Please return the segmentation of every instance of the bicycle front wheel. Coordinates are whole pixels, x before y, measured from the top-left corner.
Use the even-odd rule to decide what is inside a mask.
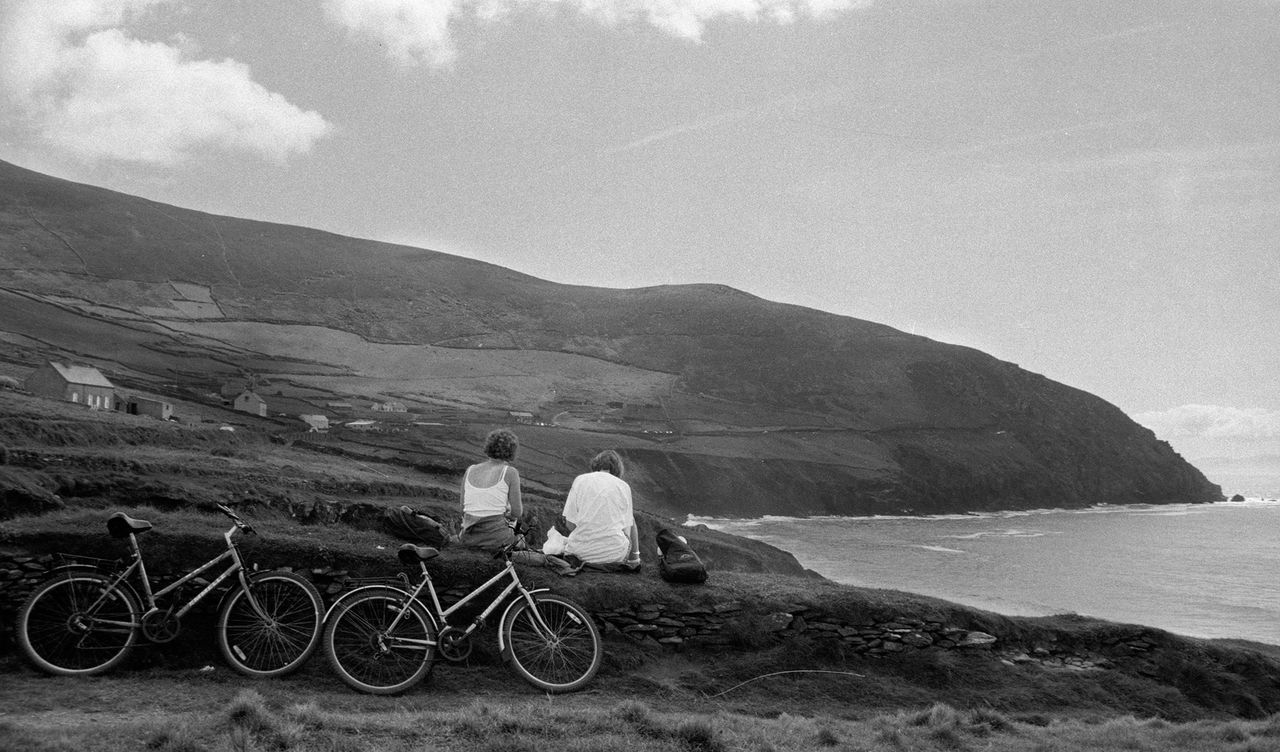
[[[585,686],[597,673],[603,657],[603,650],[598,630],[587,612],[569,599],[549,593],[533,594],[537,612],[522,598],[506,612],[501,628],[504,641],[503,657],[516,673],[537,687],[549,693],[571,692]]]
[[[324,610],[320,594],[310,582],[294,573],[281,571],[255,574],[250,579],[248,592],[242,587],[235,588],[228,596],[219,614],[216,630],[220,649],[226,661],[234,668],[244,674],[255,677],[272,677],[285,675],[301,667],[317,646],[321,633]]]
[[[425,607],[406,593],[391,588],[375,587],[352,592],[334,604],[325,630],[324,645],[330,663],[344,683],[362,692],[382,695],[402,692],[423,680],[432,669],[437,633],[435,622]]]
[[[141,608],[137,598],[127,589],[112,586],[112,578],[96,572],[83,571],[60,575],[39,586],[21,607],[15,627],[20,648],[27,659],[40,670],[56,675],[84,676],[102,673],[124,661],[137,640]]]

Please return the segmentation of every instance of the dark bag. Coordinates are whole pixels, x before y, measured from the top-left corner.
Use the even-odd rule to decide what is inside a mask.
[[[656,539],[661,553],[658,564],[660,576],[666,581],[680,583],[702,583],[706,581],[708,574],[705,566],[688,544],[667,527],[657,531]]]
[[[413,543],[440,548],[445,546],[449,541],[449,535],[444,525],[437,520],[425,514],[417,512],[409,506],[405,505],[386,509],[384,513],[384,527],[388,533],[396,537]]]

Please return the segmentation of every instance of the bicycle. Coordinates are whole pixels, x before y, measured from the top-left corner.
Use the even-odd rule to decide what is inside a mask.
[[[425,563],[439,555],[437,548],[403,544],[397,552],[402,565],[421,570],[416,586],[403,573],[398,581],[364,584],[340,596],[328,610],[323,640],[325,653],[339,677],[352,688],[371,694],[395,694],[407,690],[427,677],[433,666],[437,652],[446,660],[459,663],[471,653],[471,637],[505,601],[506,608],[498,624],[498,646],[505,662],[519,676],[548,694],[579,690],[593,679],[601,664],[603,651],[599,632],[588,612],[572,601],[543,589],[526,589],[511,557],[527,531],[517,527],[515,540],[494,555],[506,562],[502,570],[447,608],[443,608]],[[450,618],[503,580],[507,583],[466,628],[450,625]]]
[[[219,606],[216,627],[217,641],[223,657],[235,670],[253,677],[282,676],[299,668],[315,650],[321,633],[324,609],[320,594],[312,584],[294,573],[285,571],[247,572],[233,536],[257,532],[225,504],[216,505],[233,523],[224,534],[226,550],[169,585],[153,592],[137,537],[152,528],[152,523],[117,512],[107,519],[108,534],[117,539],[128,539],[131,555],[128,565],[111,572],[106,561],[63,555],[64,560],[29,597],[19,611],[15,631],[23,655],[38,668],[54,675],[85,676],[104,673],[124,662],[141,637],[156,645],[170,642],[179,635],[182,618],[203,599],[234,577]],[[188,599],[172,598],[161,608],[160,602],[200,576],[225,563],[225,569]],[[136,573],[144,594],[146,607],[129,580]]]

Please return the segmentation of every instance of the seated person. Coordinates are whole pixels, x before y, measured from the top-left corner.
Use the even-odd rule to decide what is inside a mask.
[[[463,545],[491,552],[500,550],[515,538],[511,520],[518,520],[523,511],[518,470],[509,463],[514,460],[518,447],[518,439],[511,431],[499,429],[491,432],[487,437],[484,449],[487,459],[469,467],[464,475],[461,492],[463,520],[458,542]]]
[[[628,484],[622,480],[623,466],[620,456],[614,450],[606,450],[596,455],[590,462],[591,472],[580,475],[574,480],[567,498],[563,514],[569,534],[565,543],[563,556],[574,556],[586,563],[595,564],[625,563],[629,566],[640,567],[639,545],[634,517],[631,490]]]

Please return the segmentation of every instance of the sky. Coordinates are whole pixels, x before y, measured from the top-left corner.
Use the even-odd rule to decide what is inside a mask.
[[[0,0],[0,159],[45,173],[206,212],[299,225],[477,258],[556,282],[607,287],[718,282],[773,300],[864,319],[987,353],[1105,398],[1173,443],[1186,457],[1280,453],[1280,2],[1269,0],[1079,2],[1065,0],[146,0]]]

